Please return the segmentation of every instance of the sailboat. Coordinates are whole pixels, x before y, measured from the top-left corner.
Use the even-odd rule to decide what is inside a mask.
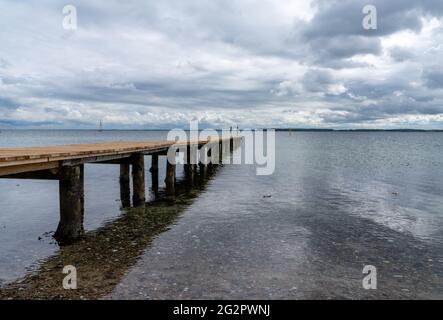
[[[100,119],[99,128],[99,132],[102,132],[103,130],[103,125],[101,120]]]

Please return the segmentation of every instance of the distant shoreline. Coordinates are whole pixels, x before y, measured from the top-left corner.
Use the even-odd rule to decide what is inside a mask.
[[[290,128],[284,129],[277,129],[276,127],[275,131],[285,131],[283,132],[290,131],[294,132],[298,131],[319,132],[443,132],[443,129],[433,129],[429,130],[423,129],[299,129],[301,128],[294,129]]]
[[[277,132],[443,132],[443,129],[327,129],[305,128],[244,128],[240,128],[240,130],[249,129],[254,130],[258,130],[262,129],[265,130],[269,129],[273,129]],[[77,129],[68,128],[66,129],[45,129],[11,128],[6,128],[4,129],[0,129],[0,133],[3,131],[94,131],[101,132],[96,129],[83,129],[85,128]],[[104,129],[101,131],[146,131],[169,131],[173,129]],[[214,129],[217,131],[221,131],[223,129]],[[237,132],[234,128],[232,132]],[[185,131],[189,131],[190,130],[182,129]]]

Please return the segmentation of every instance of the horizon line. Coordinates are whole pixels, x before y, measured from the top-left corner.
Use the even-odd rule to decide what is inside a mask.
[[[254,127],[252,128],[248,127],[243,128],[239,128],[239,130],[264,130],[287,131],[297,131],[301,132],[306,131],[329,132],[350,132],[355,131],[355,132],[369,131],[404,132],[443,132],[443,129],[435,129],[403,128],[380,129],[370,128],[307,128],[287,127],[283,128],[271,127]],[[125,129],[121,128],[103,129],[100,130],[91,128],[90,129],[84,128],[8,128],[0,129],[0,133],[3,131],[95,131],[99,132],[108,131],[168,131],[176,129],[180,129],[186,131],[197,131],[195,130],[189,130],[189,128],[182,128],[178,127],[176,128],[145,129]],[[228,130],[230,128],[205,128],[197,130],[200,131],[207,129],[212,129],[217,131]],[[232,130],[234,133],[237,129],[233,127]]]

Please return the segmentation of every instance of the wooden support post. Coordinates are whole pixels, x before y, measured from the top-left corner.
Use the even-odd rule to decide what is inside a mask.
[[[223,157],[223,144],[221,140],[219,143],[219,156],[220,162],[218,163],[222,164],[223,162],[222,163]]]
[[[82,233],[84,233],[84,223],[85,207],[85,203],[84,180],[84,164],[78,166],[80,166],[80,177],[81,195],[80,193],[81,201],[81,223]]]
[[[200,179],[203,180],[206,178],[207,172],[207,170],[206,172],[207,166],[205,164],[201,163],[199,163],[199,171]]]
[[[145,204],[145,177],[144,156],[141,152],[136,154],[133,154],[132,159],[132,167],[133,189],[133,206],[138,207],[136,206],[141,206]]]
[[[233,163],[234,151],[234,140],[232,136],[232,134],[229,141],[229,152],[230,162],[228,163],[232,164]]]
[[[76,166],[65,166],[60,169],[59,177],[60,219],[59,224],[54,236],[59,243],[69,243],[81,237],[84,231],[83,225],[84,207],[84,177],[83,165]]]
[[[199,151],[200,158],[199,163],[199,170],[200,180],[204,180],[206,176],[206,170],[207,166],[202,162],[202,160],[205,161],[207,160],[207,151],[205,148],[205,146],[202,146]],[[206,152],[201,152],[204,151]]]
[[[194,183],[195,175],[195,164],[192,164],[194,156],[190,153],[194,151],[192,150],[194,149],[189,146],[187,148],[187,156],[186,163],[184,166],[185,176],[188,183],[192,185]]]
[[[184,163],[184,170],[186,179],[188,182],[192,182],[193,178],[193,166],[190,164],[186,163],[185,165]]]
[[[212,156],[212,149],[213,145],[212,144],[209,147],[208,151],[207,149],[207,156],[211,158],[211,163],[210,161],[207,165],[208,176],[209,174],[210,176],[213,171],[213,167],[214,165],[212,161],[213,161]]]
[[[195,183],[197,179],[197,175],[198,165],[196,164],[192,164],[194,179],[194,181]]]
[[[120,166],[120,192],[122,207],[125,208],[130,207],[131,203],[130,202],[130,167],[129,163],[121,163]]]
[[[207,167],[204,163],[200,163],[198,164],[200,167],[200,174],[201,176],[205,176],[206,174],[206,167]]]
[[[175,193],[175,172],[176,166],[175,164],[171,164],[167,159],[167,166],[165,182],[166,184],[166,190],[168,195],[174,195]]]
[[[152,186],[152,190],[154,194],[154,195],[158,195],[159,186],[158,173],[158,156],[157,154],[153,154],[151,157],[151,169],[150,167]]]

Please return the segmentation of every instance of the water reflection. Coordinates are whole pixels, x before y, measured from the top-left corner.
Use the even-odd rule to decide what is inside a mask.
[[[122,215],[115,220],[92,232],[88,232],[82,240],[69,246],[62,246],[57,254],[41,262],[40,267],[34,272],[17,281],[8,284],[0,289],[0,299],[95,299],[111,292],[125,274],[137,261],[139,257],[159,234],[169,229],[184,211],[205,188],[208,181],[216,175],[218,167],[213,167],[210,174],[203,172],[197,174],[198,182],[192,185],[186,177],[176,183],[175,196],[171,196],[164,188],[155,193],[155,200],[147,203],[146,207],[125,209]],[[65,290],[62,286],[63,275],[62,270],[65,265],[72,265],[77,268],[78,278],[78,290]]]
[[[95,233],[88,233],[86,241],[73,248],[65,248],[39,266],[34,279],[29,274],[21,283],[15,282],[0,293],[2,297],[30,297],[29,292],[43,291],[38,297],[87,297],[138,299],[214,299],[397,298],[443,298],[443,256],[443,170],[443,134],[349,133],[284,133],[277,136],[276,174],[269,176],[256,176],[254,166],[225,166],[204,188],[182,197],[166,199],[164,189],[159,190],[159,198],[144,211],[128,210],[118,219],[118,168],[99,165],[88,165],[86,230],[97,229],[105,218],[117,219]],[[48,223],[35,232],[35,225],[44,222],[56,222],[57,210],[49,205],[56,203],[56,187],[45,182],[34,183],[4,182],[0,199],[2,204],[0,273],[4,277],[20,266],[14,256],[23,259],[37,241],[37,236],[53,227]],[[83,292],[67,292],[61,289],[62,267],[67,263],[79,264],[79,285],[90,284]],[[363,267],[371,263],[378,268],[378,291],[367,291],[362,288]],[[162,185],[166,170],[165,162],[161,160],[158,179]],[[54,285],[60,292],[49,291]],[[200,175],[194,181],[199,186]]]
[[[438,243],[427,243],[404,231],[397,231],[392,226],[393,222],[382,224],[373,219],[364,202],[357,200],[354,194],[334,187],[333,179],[328,179],[326,174],[322,183],[314,188],[307,187],[304,196],[303,205],[299,209],[299,221],[310,233],[303,270],[307,273],[303,276],[307,280],[300,288],[299,294],[294,298],[314,299],[441,299],[443,286],[439,284],[443,271],[443,252]],[[377,290],[363,290],[362,285],[362,270],[365,265],[375,265],[377,269],[379,286]]]

